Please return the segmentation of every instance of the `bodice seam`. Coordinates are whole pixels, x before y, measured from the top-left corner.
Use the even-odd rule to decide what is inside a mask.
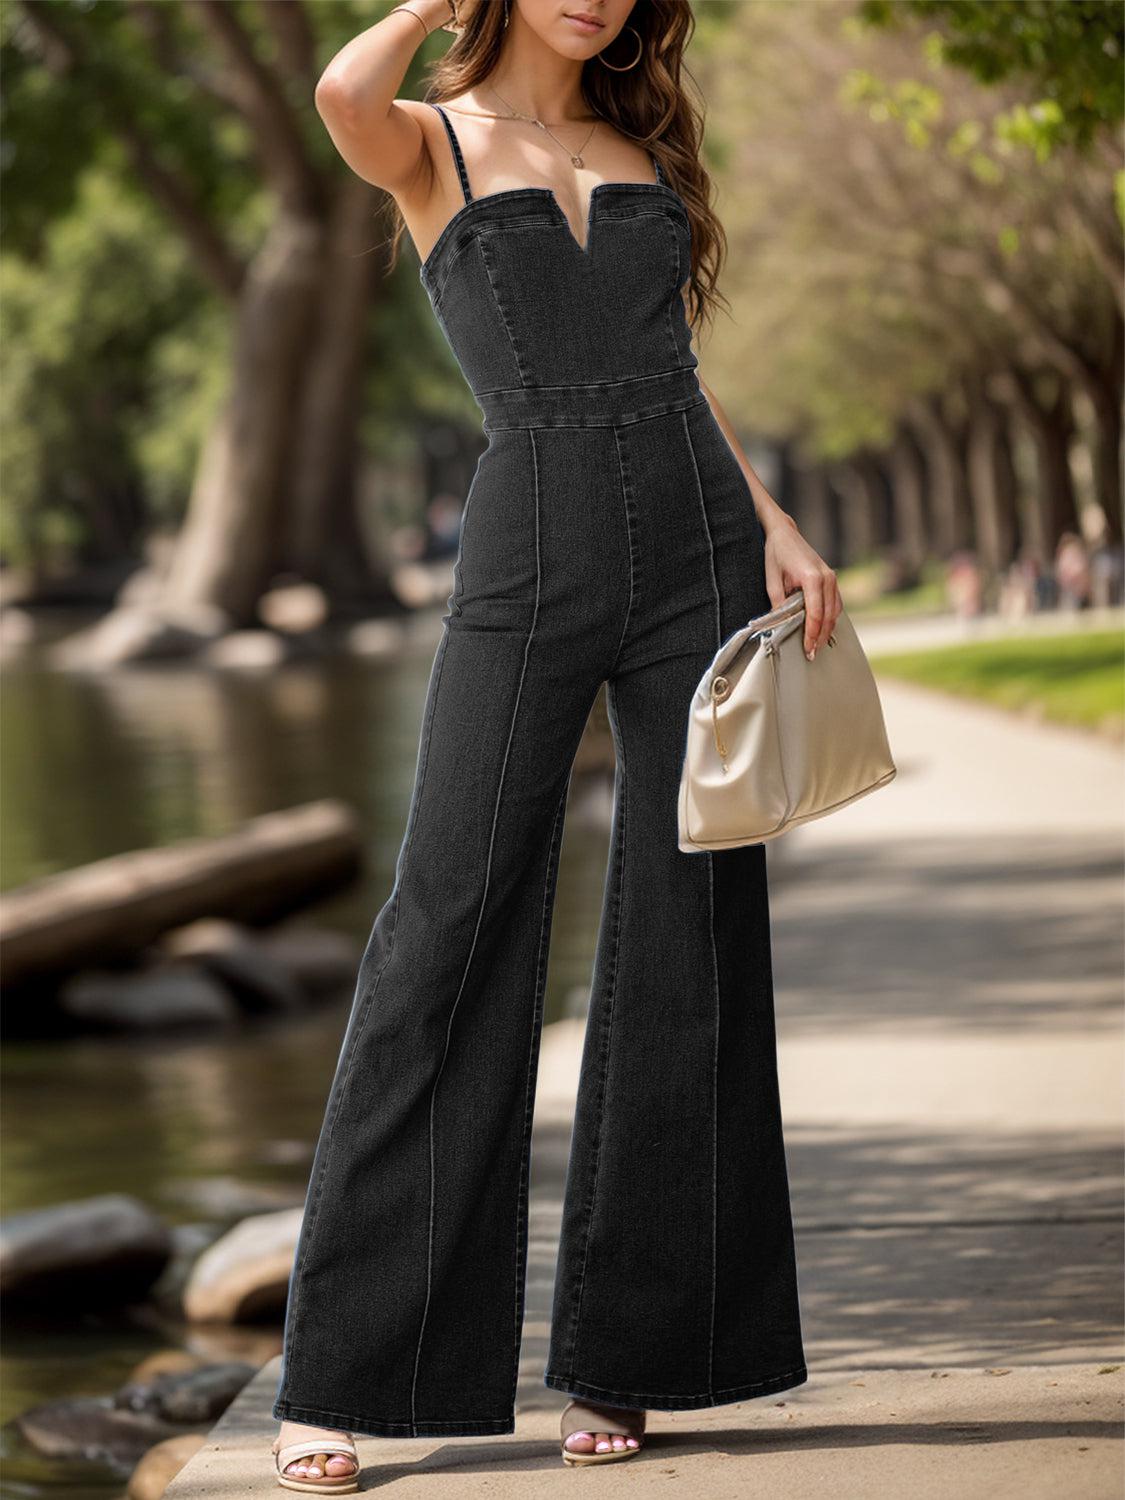
[[[446,223],[430,251],[420,265],[418,274],[424,283],[433,279],[435,265],[457,229],[477,207],[522,197],[546,198],[564,221],[568,223],[553,189],[539,186],[528,186],[501,190],[473,198],[461,206]],[[595,185],[591,191],[588,213],[588,223],[592,223],[592,210],[597,195],[608,189],[646,194],[660,194],[666,197],[669,208],[681,214],[690,227],[690,221],[686,207],[680,194],[667,183],[623,182],[603,182]],[[616,218],[625,217],[629,215],[611,215]]]

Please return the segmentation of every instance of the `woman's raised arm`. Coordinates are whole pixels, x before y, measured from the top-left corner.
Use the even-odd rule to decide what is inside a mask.
[[[417,117],[425,104],[395,99],[411,60],[427,34],[450,19],[449,0],[410,0],[409,11],[397,7],[375,24],[349,41],[329,62],[315,88],[315,106],[337,148],[348,165],[365,180],[397,196],[429,175],[431,164],[426,137]]]

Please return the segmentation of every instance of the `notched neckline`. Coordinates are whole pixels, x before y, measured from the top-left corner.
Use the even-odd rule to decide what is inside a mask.
[[[553,188],[535,185],[505,189],[473,197],[461,206],[446,223],[430,251],[420,265],[419,276],[425,282],[431,279],[434,266],[460,224],[478,207],[505,200],[524,197],[546,199],[558,218],[576,252],[585,259],[589,258],[593,232],[594,210],[600,194],[610,190],[665,195],[687,215],[687,208],[681,195],[666,182],[610,181],[595,184],[588,199],[585,242],[579,242]]]

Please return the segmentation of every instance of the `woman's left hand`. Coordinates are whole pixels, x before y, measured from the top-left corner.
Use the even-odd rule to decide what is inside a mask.
[[[835,572],[806,541],[790,517],[784,516],[769,527],[765,534],[765,558],[767,591],[773,608],[779,606],[787,596],[799,588],[803,591],[806,617],[803,646],[807,657],[811,662],[817,648],[828,640],[843,607]]]

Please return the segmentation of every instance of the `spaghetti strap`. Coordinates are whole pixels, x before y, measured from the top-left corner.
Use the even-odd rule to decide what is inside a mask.
[[[666,178],[660,163],[655,154],[650,151],[649,153],[652,160],[655,173],[655,179],[657,184],[666,185]]]
[[[472,200],[472,193],[464,160],[459,141],[447,114],[440,104],[432,103],[432,107],[438,112],[441,117],[448,136],[466,203]]]

